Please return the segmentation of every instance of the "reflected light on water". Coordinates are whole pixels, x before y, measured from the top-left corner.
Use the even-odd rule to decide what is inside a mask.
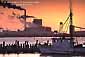
[[[0,54],[0,57],[40,57],[40,54]]]
[[[19,54],[19,57],[40,57],[40,54]]]

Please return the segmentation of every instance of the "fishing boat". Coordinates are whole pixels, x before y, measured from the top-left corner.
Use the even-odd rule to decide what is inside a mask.
[[[70,4],[69,2],[70,6],[70,12],[69,16],[65,22],[69,19],[70,19],[70,20],[69,24],[70,22],[69,30],[69,37],[65,36],[64,32],[62,35],[62,37],[54,37],[52,39],[52,43],[50,47],[49,47],[48,43],[45,47],[45,44],[44,47],[40,46],[39,48],[41,53],[44,54],[69,54],[73,55],[71,54],[75,55],[79,55],[83,54],[84,56],[85,52],[85,49],[84,44],[78,44],[76,45],[74,44],[78,42],[74,42],[75,38],[74,36],[76,35],[74,29],[74,27],[72,19],[73,19],[72,16],[73,16],[72,9],[72,2],[73,1],[69,0]],[[60,24],[62,24],[61,22]],[[55,35],[57,36],[57,34]]]
[[[50,47],[48,46],[50,45],[45,46],[44,44],[44,47],[39,47],[41,53],[44,54],[69,54],[78,55],[83,54],[84,56],[85,50],[85,46],[84,48],[83,44],[81,44],[75,45],[75,43],[73,39],[69,38],[63,38],[65,37],[61,38],[55,38],[57,37],[53,38],[52,39],[52,43]]]

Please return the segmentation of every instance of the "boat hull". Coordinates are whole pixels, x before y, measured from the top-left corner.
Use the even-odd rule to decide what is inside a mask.
[[[40,48],[41,55],[42,54],[56,54],[69,55],[85,55],[85,48],[75,48],[67,50],[60,49],[62,50],[58,49],[53,49],[55,50],[48,48]]]

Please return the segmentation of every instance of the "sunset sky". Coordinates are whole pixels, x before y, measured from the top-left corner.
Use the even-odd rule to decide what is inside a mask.
[[[19,5],[23,7],[27,10],[27,15],[31,15],[43,20],[43,26],[47,26],[52,28],[52,30],[59,30],[59,22],[62,22],[60,21],[64,22],[67,18],[69,15],[69,0],[18,0],[19,1],[15,0],[7,0],[13,2],[17,2],[17,5]],[[22,29],[23,27],[23,25],[20,21],[20,20],[15,17],[17,16],[13,16],[13,12],[17,14],[18,15],[23,15],[23,11],[13,9],[3,8],[1,5],[0,7],[0,27],[2,27],[6,29],[16,30],[17,29]],[[72,4],[73,16],[73,23],[75,26],[84,27],[85,27],[85,0],[72,0]],[[21,1],[25,1],[22,3],[24,4],[18,4],[23,2]],[[24,3],[25,2],[29,3],[28,4]],[[31,19],[27,20],[29,19],[26,20],[28,21]]]

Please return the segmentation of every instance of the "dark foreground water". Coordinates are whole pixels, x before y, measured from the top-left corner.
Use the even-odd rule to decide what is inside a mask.
[[[85,56],[77,56],[65,55],[57,55],[59,54],[53,55],[45,55],[35,54],[31,54],[27,53],[29,54],[0,54],[0,57],[85,57]]]

